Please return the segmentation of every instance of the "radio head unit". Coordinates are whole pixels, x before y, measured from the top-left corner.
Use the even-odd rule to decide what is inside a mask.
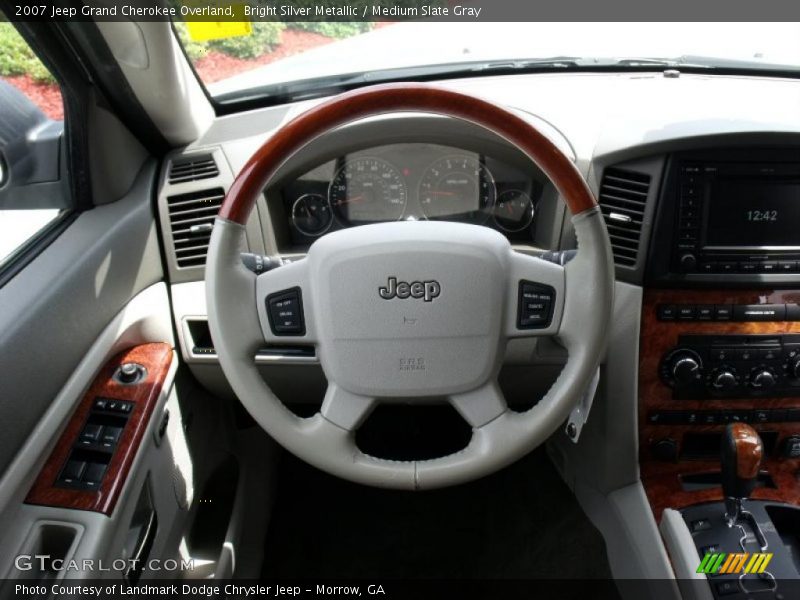
[[[800,163],[759,163],[719,162],[715,163],[683,163],[679,165],[679,186],[677,220],[673,242],[673,271],[686,273],[796,273],[800,266]]]

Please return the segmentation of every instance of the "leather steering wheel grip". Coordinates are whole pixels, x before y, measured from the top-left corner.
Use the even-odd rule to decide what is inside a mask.
[[[336,96],[302,113],[273,134],[249,160],[238,175],[230,188],[219,213],[220,218],[241,224],[245,223],[260,194],[284,162],[298,150],[329,130],[360,119],[393,112],[425,112],[465,120],[481,126],[503,138],[525,153],[551,179],[573,216],[597,206],[597,202],[573,162],[560,151],[554,143],[526,120],[493,103],[465,94],[429,85],[409,83],[394,83],[363,88]]]
[[[605,224],[594,197],[573,162],[530,123],[503,108],[467,95],[422,84],[390,84],[349,92],[322,103],[295,118],[273,134],[245,165],[230,189],[213,229],[206,270],[206,289],[210,329],[220,364],[237,396],[259,424],[283,447],[319,468],[349,480],[375,486],[402,489],[428,489],[466,482],[489,474],[509,464],[541,444],[561,426],[590,383],[604,354],[612,312],[614,280],[613,259]],[[274,395],[257,370],[253,357],[264,341],[257,309],[256,276],[243,266],[239,254],[246,249],[244,225],[256,201],[273,176],[293,154],[332,128],[363,118],[390,112],[425,112],[470,121],[507,140],[528,156],[551,180],[572,213],[579,251],[574,259],[564,267],[564,309],[557,336],[568,352],[567,364],[545,397],[525,413],[506,412],[474,429],[471,443],[458,453],[426,461],[406,462],[379,459],[364,454],[355,445],[353,434],[319,415],[306,419],[295,416]],[[496,380],[486,387],[498,393]]]

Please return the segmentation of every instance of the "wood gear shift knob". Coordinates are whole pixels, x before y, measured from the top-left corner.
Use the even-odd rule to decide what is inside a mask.
[[[722,438],[721,449],[721,465],[723,493],[726,498],[745,499],[749,497],[755,486],[763,455],[763,444],[757,432],[749,425],[742,423],[728,424]]]

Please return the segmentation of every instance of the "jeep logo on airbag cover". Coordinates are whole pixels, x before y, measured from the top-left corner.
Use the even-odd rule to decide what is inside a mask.
[[[434,280],[407,282],[402,281],[398,282],[396,277],[389,277],[387,286],[379,287],[379,294],[381,298],[388,300],[395,298],[405,299],[410,297],[417,299],[421,298],[426,302],[430,302],[440,295],[441,289],[439,282]]]

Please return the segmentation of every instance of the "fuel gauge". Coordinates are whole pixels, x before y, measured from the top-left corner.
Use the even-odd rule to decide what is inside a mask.
[[[532,200],[528,194],[519,190],[506,190],[497,197],[493,213],[493,217],[495,222],[498,227],[510,233],[522,231],[530,225],[533,219],[534,213],[534,208]]]
[[[326,197],[319,194],[310,193],[303,195],[296,199],[292,206],[291,217],[292,223],[298,231],[307,236],[317,236],[322,234],[330,227],[332,220],[332,214],[330,206]]]

